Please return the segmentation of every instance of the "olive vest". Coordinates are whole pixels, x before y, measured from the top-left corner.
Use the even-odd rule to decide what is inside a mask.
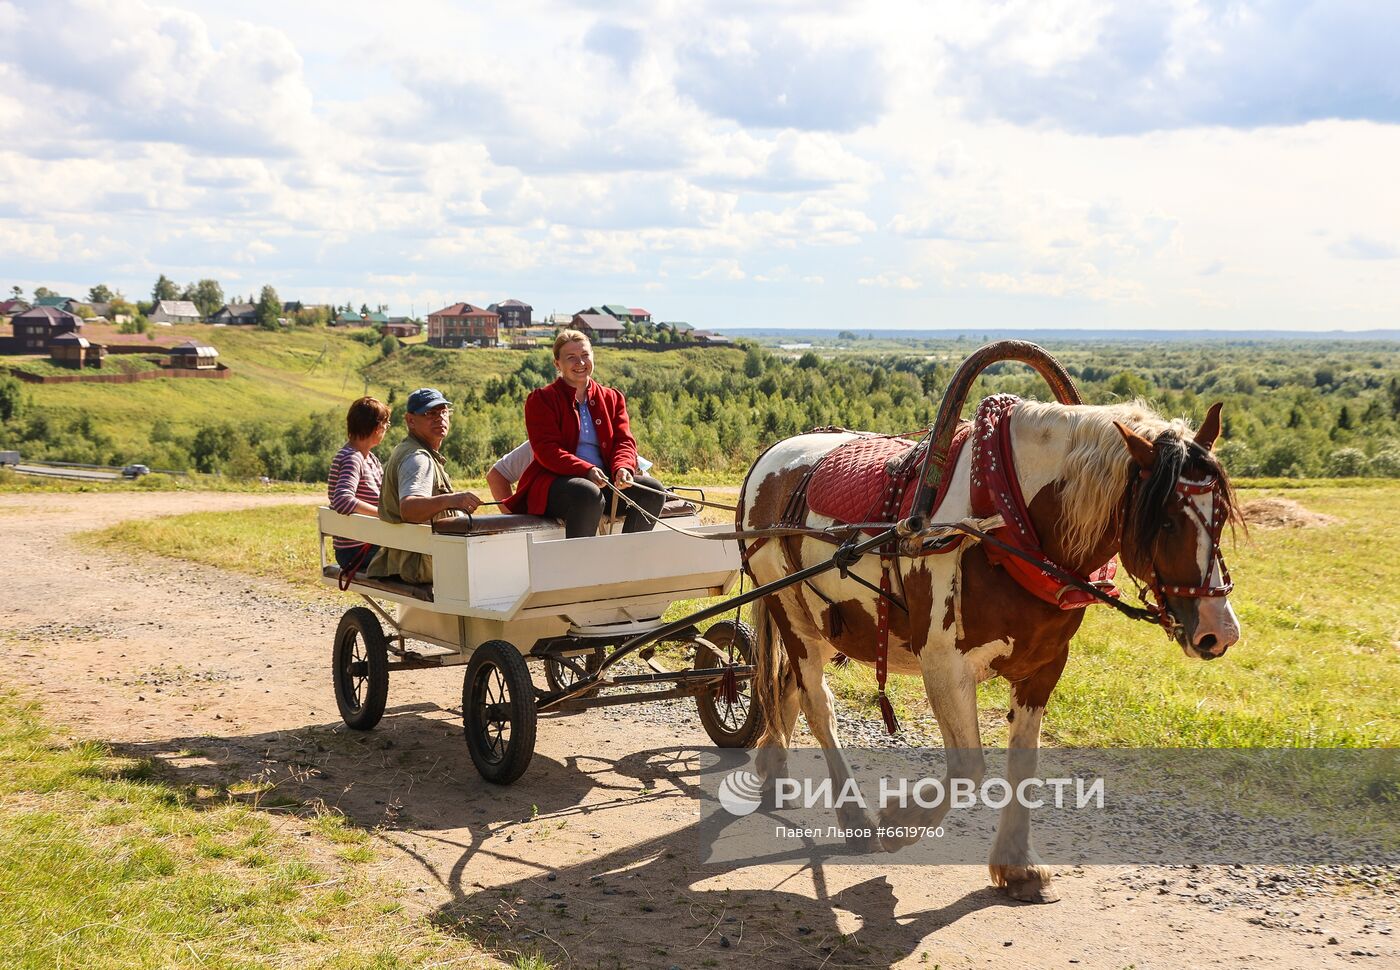
[[[379,516],[384,521],[401,525],[404,521],[401,515],[399,494],[401,469],[405,459],[414,454],[427,455],[431,461],[433,469],[433,489],[431,497],[453,492],[443,457],[410,433],[394,450],[384,466],[384,477],[380,495]],[[398,576],[409,583],[431,583],[433,577],[431,557],[423,554],[385,548],[380,548],[364,571],[367,577],[381,577]],[[440,518],[458,514],[455,509],[438,514]]]

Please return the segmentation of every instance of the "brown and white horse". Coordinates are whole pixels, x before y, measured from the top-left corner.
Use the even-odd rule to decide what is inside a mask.
[[[1141,405],[1081,406],[1020,402],[1010,429],[1017,481],[1048,559],[1083,577],[1117,554],[1130,575],[1163,594],[1166,624],[1188,657],[1219,658],[1239,637],[1239,624],[1222,590],[1229,587],[1218,548],[1220,523],[1239,521],[1228,479],[1210,449],[1219,433],[1219,404],[1194,436],[1181,421],[1168,422]],[[1003,569],[990,563],[982,545],[970,542],[954,553],[898,559],[894,591],[902,591],[908,613],[890,609],[889,671],[921,677],[949,754],[949,776],[981,780],[984,769],[977,711],[977,683],[998,675],[1011,682],[1008,780],[1034,776],[1042,715],[1066,663],[1070,641],[1083,620],[1083,609],[1063,610],[1028,593]],[[877,596],[868,588],[829,572],[768,596],[756,605],[759,640],[755,689],[768,718],[758,757],[761,774],[770,779],[782,770],[800,708],[822,748],[838,787],[850,774],[837,738],[832,696],[823,670],[838,654],[874,666],[877,640]],[[750,470],[740,495],[738,522],[743,530],[776,526],[791,512],[789,498],[825,454],[856,437],[852,434],[816,432],[785,439],[766,451]],[[1002,810],[990,858],[991,880],[1016,899],[1052,901],[1051,874],[1030,844],[1029,810],[1013,800]],[[816,538],[789,538],[756,548],[747,563],[755,581],[763,584],[831,558],[833,546]],[[950,522],[971,517],[971,446],[960,455],[935,521]],[[947,807],[886,814],[881,825],[936,826]],[[850,571],[879,586],[879,556],[866,556]],[[806,525],[827,528],[834,521],[806,510]],[[905,842],[882,838],[883,849],[893,851]]]

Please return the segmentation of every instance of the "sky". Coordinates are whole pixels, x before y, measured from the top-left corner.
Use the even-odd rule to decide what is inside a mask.
[[[1400,5],[1383,0],[879,2],[479,2],[0,0],[0,288],[44,286],[78,297],[99,281],[144,299],[161,272],[181,283],[212,276],[230,299],[272,283],[285,300],[379,305],[421,316],[450,303],[523,299],[540,314],[616,302],[702,327],[1375,329],[1400,327]]]

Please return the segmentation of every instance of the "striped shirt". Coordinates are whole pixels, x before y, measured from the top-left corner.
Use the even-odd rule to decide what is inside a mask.
[[[383,479],[383,465],[374,454],[363,455],[348,442],[335,456],[331,465],[328,482],[328,496],[330,508],[342,514],[356,514],[356,499],[378,507]],[[336,537],[332,542],[335,549],[357,548],[361,543],[356,540]]]

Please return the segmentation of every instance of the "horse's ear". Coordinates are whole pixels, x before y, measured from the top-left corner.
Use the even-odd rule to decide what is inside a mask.
[[[1123,437],[1126,445],[1136,464],[1145,471],[1149,471],[1154,467],[1156,459],[1155,448],[1152,442],[1119,422],[1114,421],[1114,425]]]
[[[1220,414],[1222,407],[1222,402],[1216,402],[1209,409],[1206,417],[1195,436],[1195,442],[1205,449],[1210,451],[1219,435],[1221,428]]]

